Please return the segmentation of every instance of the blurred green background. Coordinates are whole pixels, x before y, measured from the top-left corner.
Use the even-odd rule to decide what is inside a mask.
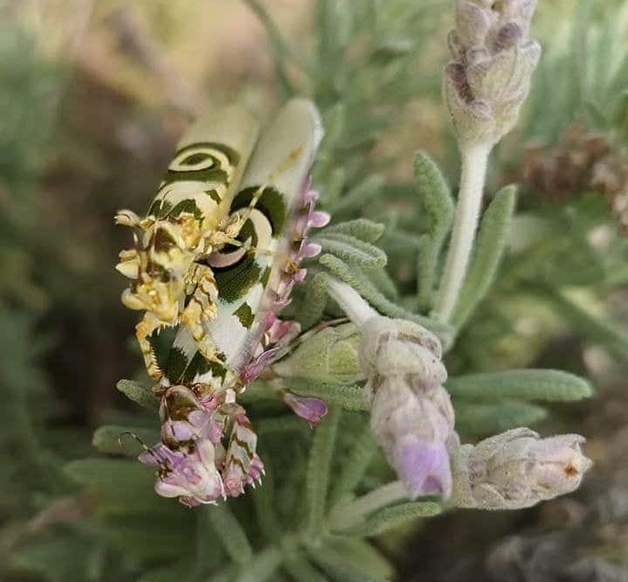
[[[326,35],[337,23],[322,23],[313,0],[264,0],[260,3],[229,0],[12,0],[0,0],[0,12],[0,548],[0,580],[161,580],[148,572],[162,546],[169,546],[168,560],[191,545],[189,523],[179,527],[179,513],[137,524],[146,537],[136,539],[132,515],[122,515],[106,534],[92,517],[95,504],[62,469],[67,461],[92,455],[91,433],[104,422],[122,424],[136,413],[113,386],[121,377],[141,377],[140,357],[132,334],[136,316],[118,302],[125,281],[113,270],[119,250],[128,244],[128,233],[112,224],[116,209],[147,207],[179,135],[198,112],[237,99],[265,116],[292,91],[311,95],[328,118],[337,102],[346,104],[349,130],[316,170],[320,186],[331,188],[337,167],[345,167],[349,186],[377,171],[387,179],[382,193],[359,212],[388,226],[382,244],[389,257],[389,273],[403,292],[411,289],[416,275],[416,242],[424,224],[405,218],[414,150],[424,149],[437,160],[454,185],[457,179],[458,158],[440,93],[440,74],[447,61],[446,33],[452,26],[451,2],[440,0],[338,1],[373,28],[350,26],[340,56],[325,57]],[[450,370],[489,370],[533,364],[569,370],[593,377],[599,388],[595,401],[554,411],[546,429],[583,432],[590,440],[588,451],[599,465],[579,498],[561,500],[515,515],[458,513],[377,541],[399,567],[400,580],[628,580],[628,456],[628,400],[626,390],[628,249],[624,232],[628,226],[628,57],[628,6],[622,1],[541,1],[533,29],[545,50],[522,120],[493,156],[488,191],[511,182],[521,182],[520,211],[502,275],[450,358]],[[504,570],[503,538],[511,533],[525,535],[511,555],[524,556],[520,570]],[[589,561],[579,569],[529,572],[535,559],[556,564],[551,547],[571,565]],[[583,509],[608,498],[610,490],[620,501],[593,517],[587,538]],[[285,40],[295,51],[286,59]]]

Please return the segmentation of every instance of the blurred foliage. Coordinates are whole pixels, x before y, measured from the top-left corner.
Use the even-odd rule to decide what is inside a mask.
[[[238,96],[263,110],[293,94],[311,95],[323,112],[326,134],[313,176],[324,208],[334,216],[332,225],[317,235],[325,254],[309,267],[309,284],[296,291],[292,312],[307,327],[339,310],[325,298],[325,278],[330,272],[352,284],[382,313],[428,323],[430,303],[424,280],[439,277],[440,259],[457,162],[439,93],[451,4],[443,0],[319,0],[299,5],[298,17],[261,0],[244,0],[233,34],[243,53],[220,32],[221,45],[210,47],[192,2],[175,10],[171,3],[156,2],[121,8],[117,2],[99,3],[77,51],[51,49],[44,22],[36,26],[9,2],[0,29],[0,300],[0,385],[4,399],[1,418],[0,578],[8,581],[93,581],[230,580],[382,580],[389,576],[418,517],[436,514],[441,508],[429,501],[386,509],[362,523],[357,537],[325,535],[321,546],[303,544],[302,536],[325,527],[327,510],[344,497],[363,493],[390,479],[389,469],[371,440],[358,388],[300,383],[305,394],[333,395],[338,409],[314,432],[288,414],[277,398],[248,396],[267,472],[262,488],[222,506],[191,511],[153,494],[151,470],[127,458],[139,450],[127,430],[149,440],[155,425],[154,412],[140,412],[112,388],[119,377],[135,375],[139,358],[132,336],[133,316],[117,302],[122,285],[112,268],[124,240],[110,220],[118,206],[146,206],[178,134],[208,94],[216,103]],[[546,51],[519,129],[505,141],[492,164],[489,192],[494,194],[481,229],[499,230],[511,219],[514,194],[505,185],[520,181],[519,208],[501,248],[478,248],[478,277],[456,330],[436,330],[458,336],[447,362],[460,428],[470,438],[548,417],[572,427],[585,413],[542,407],[537,401],[569,401],[589,396],[591,387],[572,375],[536,376],[536,370],[503,371],[541,365],[581,374],[594,373],[586,356],[596,350],[624,367],[628,345],[624,288],[628,280],[628,242],[610,197],[586,180],[557,199],[541,191],[525,172],[526,147],[559,148],[561,133],[575,121],[603,136],[614,155],[625,159],[628,142],[628,58],[624,41],[628,27],[628,7],[617,1],[542,3],[535,26]],[[137,383],[118,386],[134,402],[155,407]],[[263,23],[269,57],[260,57],[258,32],[243,4]],[[412,180],[412,152],[420,147],[438,160],[447,180],[428,156],[418,157]],[[105,456],[90,459],[89,432],[104,422],[93,442]],[[188,58],[193,50],[213,55],[209,73],[202,58]],[[478,384],[490,395],[490,402],[477,397]],[[325,465],[335,478],[326,483]]]

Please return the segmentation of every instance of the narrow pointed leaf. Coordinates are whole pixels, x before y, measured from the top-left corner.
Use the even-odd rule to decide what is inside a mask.
[[[332,209],[333,216],[337,218],[338,216],[362,209],[365,204],[372,198],[378,195],[381,191],[385,182],[384,177],[377,175],[367,178],[344,195]]]
[[[266,450],[262,447],[260,449],[260,455],[264,458],[265,474],[261,484],[257,486],[253,493],[253,497],[257,521],[264,536],[271,543],[277,540],[282,534],[282,528],[277,513],[275,503],[275,485],[274,472],[270,455],[266,454]]]
[[[628,331],[598,313],[567,296],[559,290],[547,289],[541,292],[551,301],[561,315],[579,331],[591,340],[600,342],[612,349],[615,354],[623,359],[628,358]]]
[[[360,433],[358,433],[351,450],[348,454],[340,474],[334,482],[332,493],[332,502],[337,502],[345,495],[355,490],[372,461],[378,449],[377,443],[375,442],[370,425],[367,421]]]
[[[319,272],[308,282],[304,301],[302,303],[298,313],[299,320],[305,330],[308,329],[322,318],[327,302],[327,288],[328,274],[323,272]]]
[[[524,369],[522,370],[511,370],[500,372],[477,374],[449,378],[445,386],[453,397],[468,400],[486,400],[492,402],[501,398],[525,400],[566,401],[578,400],[593,396],[593,390],[591,384],[582,378],[566,372],[554,370],[544,370]]]
[[[387,262],[387,258],[384,252],[380,249],[369,243],[363,241],[350,235],[341,233],[330,233],[326,232],[313,238],[313,242],[319,243],[322,247],[323,251],[331,253],[344,261],[348,264],[371,268],[384,267]]]
[[[424,208],[429,218],[429,231],[422,237],[423,241],[419,249],[418,264],[418,275],[419,303],[422,308],[430,307],[434,290],[439,259],[446,236],[450,229],[453,217],[454,204],[449,187],[435,162],[425,152],[419,151],[416,155],[414,165],[414,177],[417,190]]]
[[[348,556],[337,550],[332,543],[322,547],[308,547],[308,552],[314,562],[333,579],[343,582],[386,582],[386,578],[379,576],[368,571],[362,563],[357,563]]]
[[[249,541],[244,530],[237,519],[230,510],[227,503],[222,502],[214,506],[203,507],[203,510],[207,512],[209,520],[215,532],[221,541],[224,548],[227,553],[234,562],[241,564],[249,563],[253,556],[253,551]]]
[[[363,273],[365,276],[379,292],[383,294],[389,301],[394,302],[399,299],[399,292],[393,280],[385,268],[364,268]]]
[[[256,554],[253,558],[239,573],[234,580],[237,582],[261,582],[274,581],[279,579],[275,575],[281,564],[282,555],[278,547],[271,546],[266,549]]]
[[[544,407],[526,403],[503,403],[491,405],[487,404],[478,404],[459,401],[454,401],[454,406],[456,413],[456,428],[463,433],[481,436],[501,432],[521,426],[528,426],[540,421],[547,417],[547,411]]]
[[[330,407],[326,416],[316,428],[311,446],[306,479],[308,506],[307,527],[308,537],[313,540],[317,539],[323,534],[326,514],[331,463],[335,442],[337,428],[340,417],[340,409],[336,407]]]
[[[154,470],[140,463],[127,460],[115,459],[94,458],[72,461],[64,467],[64,471],[74,480],[78,483],[89,486],[105,487],[109,489],[127,489],[134,488],[152,490],[154,478]]]
[[[150,447],[159,440],[159,435],[158,430],[142,428],[107,425],[99,428],[95,431],[91,444],[101,452],[109,454],[114,454],[130,456],[136,456],[144,450],[141,444],[141,442]]]
[[[159,406],[159,400],[150,390],[150,389],[137,382],[123,379],[116,384],[116,388],[131,400],[136,403],[145,408],[153,410],[158,410]]]
[[[394,578],[395,569],[389,560],[370,542],[363,539],[342,537],[334,540],[334,546],[345,556],[355,563],[358,564],[372,575],[388,580]]]
[[[442,510],[440,504],[433,502],[421,502],[417,501],[400,504],[382,509],[369,517],[362,523],[349,529],[338,533],[363,537],[373,536],[403,525],[421,518],[430,517],[439,514]]]
[[[325,576],[317,569],[311,563],[302,553],[291,553],[284,558],[283,565],[286,571],[295,582],[328,582],[329,579]]]
[[[507,186],[498,192],[483,217],[470,267],[452,317],[453,324],[458,328],[464,325],[474,310],[486,295],[496,275],[499,264],[505,250],[509,230],[516,203],[516,186]]]
[[[386,225],[362,218],[357,219],[344,222],[327,227],[323,232],[323,236],[333,233],[349,235],[367,243],[374,243],[381,237],[385,229]]]
[[[290,391],[302,396],[308,396],[321,398],[329,405],[339,406],[348,410],[357,411],[369,409],[363,397],[363,389],[357,386],[334,385],[318,383],[313,381],[299,378],[291,378],[285,380]]]
[[[344,282],[351,286],[375,308],[381,313],[392,317],[408,319],[422,325],[439,336],[444,345],[449,345],[452,335],[452,330],[447,324],[419,315],[410,312],[389,300],[371,283],[357,267],[350,267],[340,259],[330,254],[325,254],[319,259],[319,263],[326,267],[336,276]]]

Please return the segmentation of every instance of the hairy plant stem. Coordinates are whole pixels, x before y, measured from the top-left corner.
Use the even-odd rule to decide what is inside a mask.
[[[357,291],[347,284],[331,276],[327,284],[328,293],[334,299],[355,325],[359,327],[372,317],[379,315],[361,296]]]
[[[381,508],[396,502],[409,499],[408,491],[404,483],[400,481],[394,481],[378,488],[348,503],[338,505],[332,512],[330,516],[330,526],[333,531],[340,531],[358,525],[367,515]]]
[[[478,224],[484,186],[489,155],[492,147],[491,143],[478,143],[461,148],[462,167],[460,187],[451,240],[439,291],[435,313],[440,320],[449,322],[454,311],[463,282],[466,275]]]

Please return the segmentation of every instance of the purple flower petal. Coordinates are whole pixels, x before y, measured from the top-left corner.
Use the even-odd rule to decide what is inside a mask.
[[[416,439],[406,439],[398,444],[396,454],[396,465],[401,479],[405,482],[412,497],[414,498],[424,495],[437,495],[447,499],[451,495],[452,479],[448,453],[443,443],[426,443]]]
[[[304,419],[309,423],[311,427],[317,424],[321,421],[322,417],[326,415],[328,410],[326,403],[319,398],[299,396],[289,392],[286,392],[283,397],[284,402],[300,417]]]

